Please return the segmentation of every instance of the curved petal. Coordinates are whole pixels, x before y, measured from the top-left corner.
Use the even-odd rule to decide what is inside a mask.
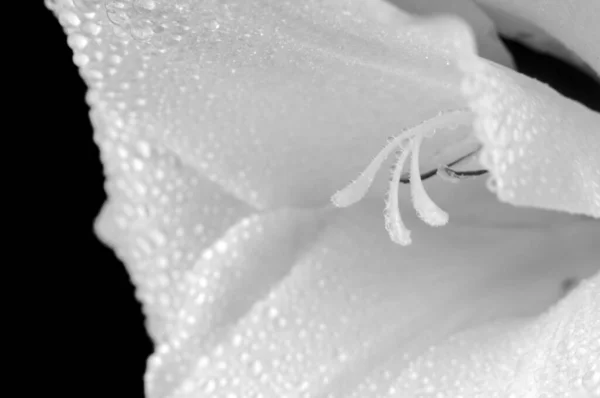
[[[87,97],[92,107],[96,139],[102,149],[110,201],[98,223],[99,234],[114,247],[129,268],[148,316],[152,335],[160,342],[172,333],[174,316],[180,305],[181,280],[207,247],[253,208],[285,202],[303,204],[328,201],[331,192],[366,162],[372,149],[384,144],[385,138],[404,125],[461,102],[456,68],[448,65],[450,48],[468,32],[458,23],[449,22],[425,28],[386,3],[354,1],[312,2],[309,7],[281,7],[279,2],[138,2],[106,2],[102,0],[66,0],[49,3],[67,31],[75,60],[91,90]],[[418,112],[398,111],[416,105]],[[373,136],[366,146],[361,137]]]
[[[391,3],[412,14],[425,16],[440,15],[454,15],[458,16],[466,22],[472,28],[477,44],[478,54],[482,57],[508,67],[514,67],[512,56],[504,46],[498,37],[495,24],[486,13],[481,10],[472,0],[435,0],[431,1],[413,0],[387,0]]]
[[[414,234],[428,237],[406,250],[386,240],[378,214],[379,204],[368,199],[351,209],[263,209],[287,205],[305,206],[325,202],[341,181],[352,178],[395,129],[421,121],[445,108],[464,104],[455,52],[472,68],[473,39],[466,25],[450,19],[420,24],[380,1],[309,1],[302,4],[272,1],[110,2],[106,11],[101,1],[77,1],[56,8],[68,31],[75,58],[92,89],[89,99],[94,108],[95,127],[110,180],[111,201],[98,227],[131,268],[151,317],[160,347],[152,360],[148,380],[149,395],[216,396],[228,394],[341,393],[354,387],[357,377],[401,352],[397,371],[406,365],[404,354],[410,344],[416,352],[452,333],[499,317],[536,314],[558,298],[560,281],[576,272],[583,278],[598,269],[583,252],[595,257],[597,224],[577,223],[575,229],[465,228],[460,225],[424,232],[418,224]],[[479,90],[484,84],[474,80],[467,95],[483,119]],[[439,148],[458,141],[470,131],[443,134]],[[571,271],[565,275],[564,262],[574,258]],[[549,250],[531,251],[534,243]],[[428,326],[434,333],[420,335]],[[480,76],[470,68],[467,76]]]
[[[230,226],[250,213],[249,206],[225,192],[217,185],[200,176],[171,152],[158,145],[151,146],[145,141],[129,142],[124,135],[112,135],[109,127],[103,123],[97,112],[92,112],[96,135],[113,136],[110,140],[103,139],[101,146],[107,179],[106,188],[109,198],[97,222],[97,232],[104,241],[110,244],[127,267],[136,288],[136,295],[144,304],[150,335],[158,342],[167,340],[176,328],[176,315],[182,303],[180,296],[185,287],[185,275],[200,257],[204,250],[212,245]]]
[[[599,270],[593,259],[599,254],[596,245],[600,225],[582,221],[567,229],[487,228],[464,228],[451,224],[443,229],[415,229],[415,235],[426,235],[407,248],[399,247],[388,240],[380,226],[377,200],[368,200],[350,209],[327,211],[317,215],[320,222],[306,224],[307,216],[289,218],[283,214],[257,217],[230,230],[224,241],[238,243],[197,266],[187,302],[182,313],[178,337],[159,348],[150,363],[149,396],[216,397],[245,393],[267,396],[347,396],[372,369],[386,368],[389,375],[398,374],[408,365],[409,353],[418,355],[428,346],[464,328],[507,317],[537,315],[560,297],[562,280],[573,276],[586,278]],[[288,249],[289,239],[300,234],[304,239],[293,238],[303,249],[296,254]],[[282,235],[279,227],[286,224],[293,233]],[[280,221],[283,216],[295,223]],[[262,254],[264,244],[269,255]]]
[[[459,85],[461,73],[454,64],[453,52],[456,46],[474,46],[469,28],[457,20],[448,19],[423,22],[382,1],[313,1],[298,3],[261,0],[226,1],[152,2],[152,7],[145,3],[111,2],[107,11],[98,8],[91,21],[75,26],[69,23],[72,11],[65,9],[61,18],[72,32],[70,41],[83,74],[94,91],[90,99],[119,135],[131,135],[125,128],[134,128],[148,140],[160,143],[178,155],[188,164],[238,198],[257,208],[271,208],[283,205],[306,206],[327,203],[330,194],[356,175],[389,137],[444,110],[465,107]],[[439,145],[429,148],[430,153],[469,136],[470,128],[439,135]],[[379,180],[380,191],[384,191],[385,177]]]
[[[528,29],[523,40],[543,50],[549,50],[554,53],[575,61],[577,64],[579,58],[586,62],[600,78],[600,46],[599,42],[600,30],[598,23],[600,19],[600,3],[593,0],[473,0],[482,7],[496,20],[500,30],[510,35],[519,32],[519,27],[525,25]],[[567,51],[547,40],[548,36],[556,40],[568,49]],[[569,54],[569,50],[573,52],[575,56]]]
[[[461,64],[467,76],[463,84],[463,90],[478,117],[474,124],[476,135],[484,145],[479,161],[492,173],[491,187],[501,200],[516,205],[523,205],[600,217],[600,118],[599,114],[574,101],[565,98],[546,85],[507,69],[491,65],[472,57]]]
[[[426,354],[413,361],[410,366],[390,387],[386,397],[436,397],[439,392],[452,396],[483,397],[501,396],[534,397],[600,397],[600,300],[600,273],[589,280],[584,282],[565,299],[547,313],[535,319],[521,319],[494,324],[458,334],[442,345],[431,347]]]

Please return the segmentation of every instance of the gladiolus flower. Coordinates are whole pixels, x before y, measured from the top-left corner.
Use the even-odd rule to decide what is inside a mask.
[[[109,200],[98,222],[98,232],[127,265],[144,305],[156,351],[149,361],[146,383],[148,397],[600,397],[600,195],[600,114],[513,70],[511,57],[497,38],[491,15],[503,30],[514,33],[530,22],[536,33],[560,43],[549,49],[600,74],[600,3],[589,0],[384,1],[380,0],[56,0],[47,2],[66,29],[75,60],[90,89],[88,101],[105,168]],[[459,178],[477,170],[489,171],[489,177]],[[565,287],[575,280],[583,281],[567,295]]]

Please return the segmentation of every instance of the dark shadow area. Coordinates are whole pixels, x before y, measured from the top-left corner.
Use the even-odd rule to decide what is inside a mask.
[[[565,96],[575,100],[600,113],[600,81],[594,78],[571,64],[549,55],[541,53],[512,40],[503,37],[502,40],[514,58],[518,71],[524,74],[550,85],[556,90]]]
[[[596,79],[573,65],[547,54],[541,53],[515,41],[502,37],[501,39],[513,56],[518,71],[526,75],[548,84],[563,95],[585,105],[596,112],[600,112],[600,79]],[[469,171],[453,171],[459,178],[478,177],[488,173],[484,170],[473,170]],[[437,170],[429,170],[421,175],[422,181],[437,176]],[[399,181],[407,185],[411,181],[406,173]],[[452,166],[462,159],[458,159],[447,166]]]
[[[143,397],[143,379],[147,358],[154,349],[146,332],[140,304],[134,296],[134,288],[124,266],[115,256],[112,251],[98,240],[93,230],[93,224],[105,200],[103,169],[98,148],[93,140],[93,131],[89,118],[89,108],[85,101],[86,87],[72,60],[72,54],[61,26],[40,1],[40,17],[35,26],[44,35],[39,62],[43,62],[43,70],[36,85],[35,106],[40,112],[31,116],[43,122],[44,127],[31,136],[47,136],[53,144],[44,148],[47,158],[40,173],[47,181],[56,198],[56,205],[44,207],[49,214],[44,238],[52,248],[43,267],[52,268],[53,292],[47,305],[58,320],[51,326],[61,337],[56,349],[64,365],[55,366],[60,375],[53,380],[57,391],[67,391],[67,396],[89,395],[111,397]]]

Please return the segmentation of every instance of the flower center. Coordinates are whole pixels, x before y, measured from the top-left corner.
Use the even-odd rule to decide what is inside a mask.
[[[405,246],[411,243],[410,232],[403,223],[400,213],[398,201],[398,192],[401,176],[407,159],[411,155],[410,176],[410,186],[412,202],[418,216],[426,223],[432,226],[441,226],[446,224],[448,220],[448,215],[444,210],[440,209],[428,195],[423,185],[419,168],[419,153],[423,139],[432,137],[439,128],[453,128],[458,125],[467,125],[473,122],[474,116],[467,108],[449,111],[442,111],[436,116],[408,129],[403,130],[399,135],[388,140],[388,144],[379,152],[358,178],[332,196],[332,202],[337,207],[348,207],[360,201],[367,193],[378,171],[384,162],[393,151],[397,149],[397,160],[391,171],[391,175],[384,213],[385,226],[393,242]],[[444,164],[437,170],[448,178],[452,178]]]

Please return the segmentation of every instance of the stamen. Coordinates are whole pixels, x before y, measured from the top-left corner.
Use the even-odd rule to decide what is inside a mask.
[[[474,178],[486,174],[488,170],[456,171],[448,166],[440,166],[437,170],[436,174],[441,178],[446,181],[455,183],[461,180],[465,179]]]
[[[387,195],[386,204],[384,212],[385,227],[392,241],[403,246],[409,245],[411,242],[410,231],[405,226],[401,218],[398,202],[398,193],[400,177],[406,161],[413,148],[412,143],[409,143],[403,150],[398,157],[396,164],[394,165]]]
[[[460,179],[452,169],[451,169],[447,166],[439,166],[437,170],[436,174],[443,180],[447,182],[455,183],[459,183]]]
[[[331,199],[333,203],[336,207],[348,207],[358,202],[365,196],[373,182],[375,175],[391,152],[399,146],[403,140],[409,138],[415,133],[410,129],[404,131],[398,136],[389,141],[387,145],[377,155],[357,179],[341,190],[336,192]]]
[[[411,243],[410,232],[403,224],[398,206],[398,196],[399,184],[402,179],[402,172],[409,155],[412,154],[412,162],[410,174],[411,191],[413,204],[420,218],[431,226],[440,226],[446,224],[448,220],[448,214],[441,209],[430,199],[425,190],[419,172],[419,152],[422,139],[433,136],[436,129],[445,127],[472,123],[473,115],[469,110],[460,109],[458,110],[441,112],[436,116],[402,132],[396,137],[388,141],[387,145],[380,151],[358,178],[332,196],[331,200],[336,207],[347,207],[359,201],[365,196],[373,182],[377,172],[392,151],[398,147],[402,150],[394,166],[387,196],[384,214],[385,220],[385,226],[389,233],[392,241],[401,245],[407,245]]]
[[[441,112],[436,116],[423,122],[416,126],[406,129],[393,139],[389,140],[387,145],[376,156],[358,178],[341,190],[336,192],[331,199],[333,204],[337,207],[348,207],[358,202],[365,196],[373,182],[375,175],[389,155],[393,150],[402,144],[402,142],[415,136],[430,133],[436,129],[451,124],[463,124],[470,123],[473,117],[470,111],[463,109]]]
[[[445,225],[448,220],[448,214],[437,206],[431,199],[426,192],[421,179],[419,171],[419,152],[423,136],[416,136],[413,143],[411,163],[411,192],[413,204],[418,215],[423,221],[432,226],[438,226]]]

